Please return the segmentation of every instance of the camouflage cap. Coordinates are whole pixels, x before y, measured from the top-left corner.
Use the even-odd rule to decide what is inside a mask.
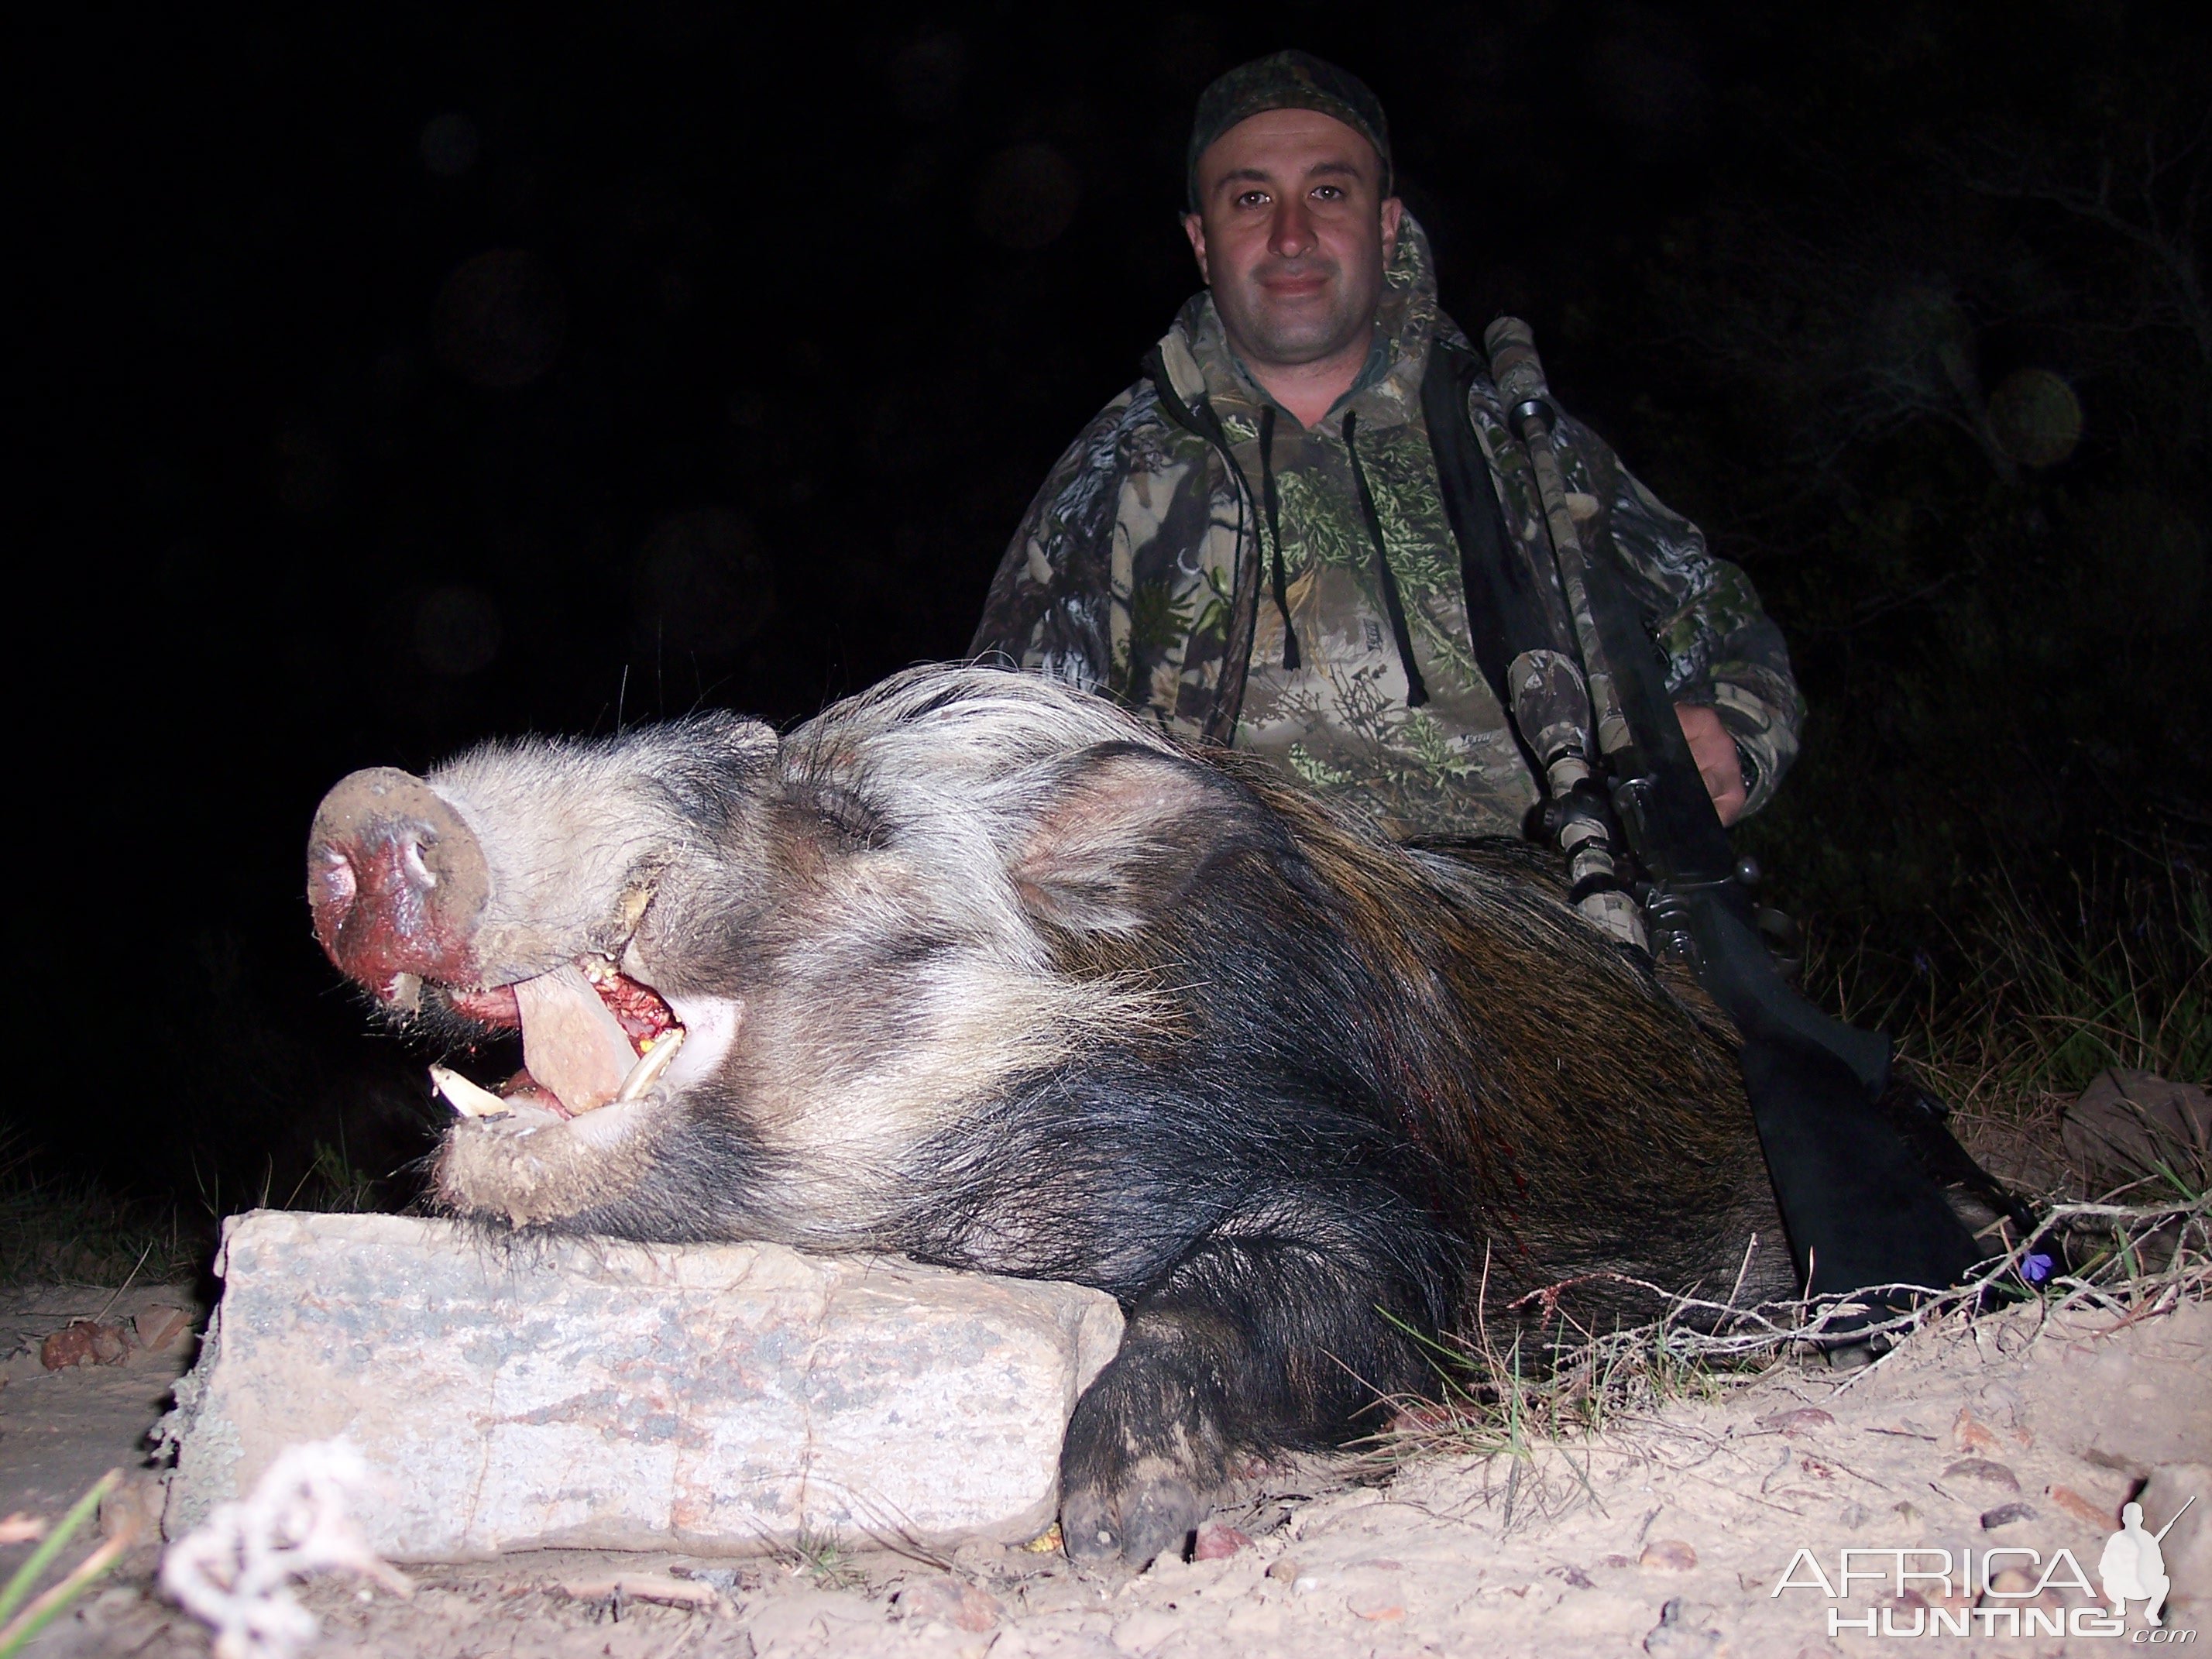
[[[1303,52],[1286,50],[1238,65],[1216,79],[1199,95],[1187,156],[1187,199],[1191,212],[1198,210],[1198,172],[1200,157],[1212,144],[1235,125],[1253,115],[1276,109],[1301,108],[1318,111],[1352,127],[1372,143],[1382,162],[1382,195],[1389,195],[1394,175],[1386,116],[1379,100],[1364,83],[1347,71]]]

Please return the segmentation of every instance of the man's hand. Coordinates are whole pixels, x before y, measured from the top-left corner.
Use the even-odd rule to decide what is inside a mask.
[[[1736,746],[1714,708],[1701,705],[1677,704],[1674,709],[1698,768],[1723,826],[1731,825],[1741,816],[1747,798]]]

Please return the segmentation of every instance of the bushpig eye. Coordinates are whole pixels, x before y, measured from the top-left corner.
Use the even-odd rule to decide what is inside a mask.
[[[880,846],[886,837],[888,825],[873,808],[854,792],[836,786],[823,785],[812,791],[809,803],[821,820],[852,850],[865,850]]]

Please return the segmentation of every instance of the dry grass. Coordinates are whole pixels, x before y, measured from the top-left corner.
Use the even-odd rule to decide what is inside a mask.
[[[2112,1195],[2115,1172],[2130,1178],[2126,1196],[2136,1201],[2201,1196],[2212,1182],[2202,1150],[2170,1143],[2164,1167],[2119,1172],[2084,1167],[2067,1156],[2059,1133],[2065,1110],[2098,1074],[2112,1067],[2146,1071],[2176,1082],[2212,1081],[2212,876],[2179,852],[2127,849],[2052,900],[2032,901],[2000,876],[1985,882],[1976,915],[1953,935],[1960,972],[1947,976],[1927,963],[1888,962],[1863,946],[1814,963],[1808,975],[1813,992],[1863,1023],[1895,1033],[1901,1052],[1954,1108],[1954,1127],[1963,1143],[1996,1173],[2048,1200]]]
[[[19,1137],[0,1131],[0,1285],[71,1283],[111,1288],[127,1281],[173,1283],[194,1277],[211,1257],[223,1216],[246,1208],[270,1206],[329,1212],[360,1212],[380,1208],[379,1184],[349,1160],[343,1146],[316,1143],[313,1163],[288,1189],[264,1177],[258,1191],[227,1193],[203,1183],[196,1201],[157,1201],[118,1194],[93,1180],[46,1173]]]
[[[1993,1260],[1973,1281],[1933,1297],[1921,1293],[1903,1310],[1870,1320],[1869,1304],[1841,1297],[1747,1309],[1644,1286],[1668,1304],[1667,1314],[1649,1324],[1604,1333],[1568,1331],[1540,1353],[1499,1352],[1480,1343],[1433,1345],[1438,1385],[1430,1398],[1401,1400],[1390,1426],[1358,1449],[1358,1461],[1377,1469],[1422,1455],[1504,1456],[1512,1461],[1501,1487],[1506,1524],[1538,1452],[1589,1440],[1621,1420],[1645,1416],[1675,1401],[1718,1397],[1848,1340],[1891,1348],[1917,1332],[2029,1304],[2044,1318],[2093,1307],[2129,1323],[2170,1310],[2183,1301],[2212,1298],[2212,1195],[2140,1206],[2076,1201],[2051,1207],[2043,1232]],[[2023,1257],[2060,1237],[2073,1267],[2030,1288],[2020,1277]]]
[[[0,1134],[0,1285],[70,1283],[112,1287],[135,1276],[143,1282],[168,1282],[190,1278],[204,1258],[210,1237],[177,1208],[118,1198],[91,1182],[53,1178],[36,1172],[17,1139]]]

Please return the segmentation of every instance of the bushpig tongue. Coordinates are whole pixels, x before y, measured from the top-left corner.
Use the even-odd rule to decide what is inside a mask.
[[[526,1066],[537,1083],[551,1092],[572,1115],[592,1111],[616,1097],[637,1057],[617,1020],[576,966],[570,964],[514,986],[522,1027]]]

